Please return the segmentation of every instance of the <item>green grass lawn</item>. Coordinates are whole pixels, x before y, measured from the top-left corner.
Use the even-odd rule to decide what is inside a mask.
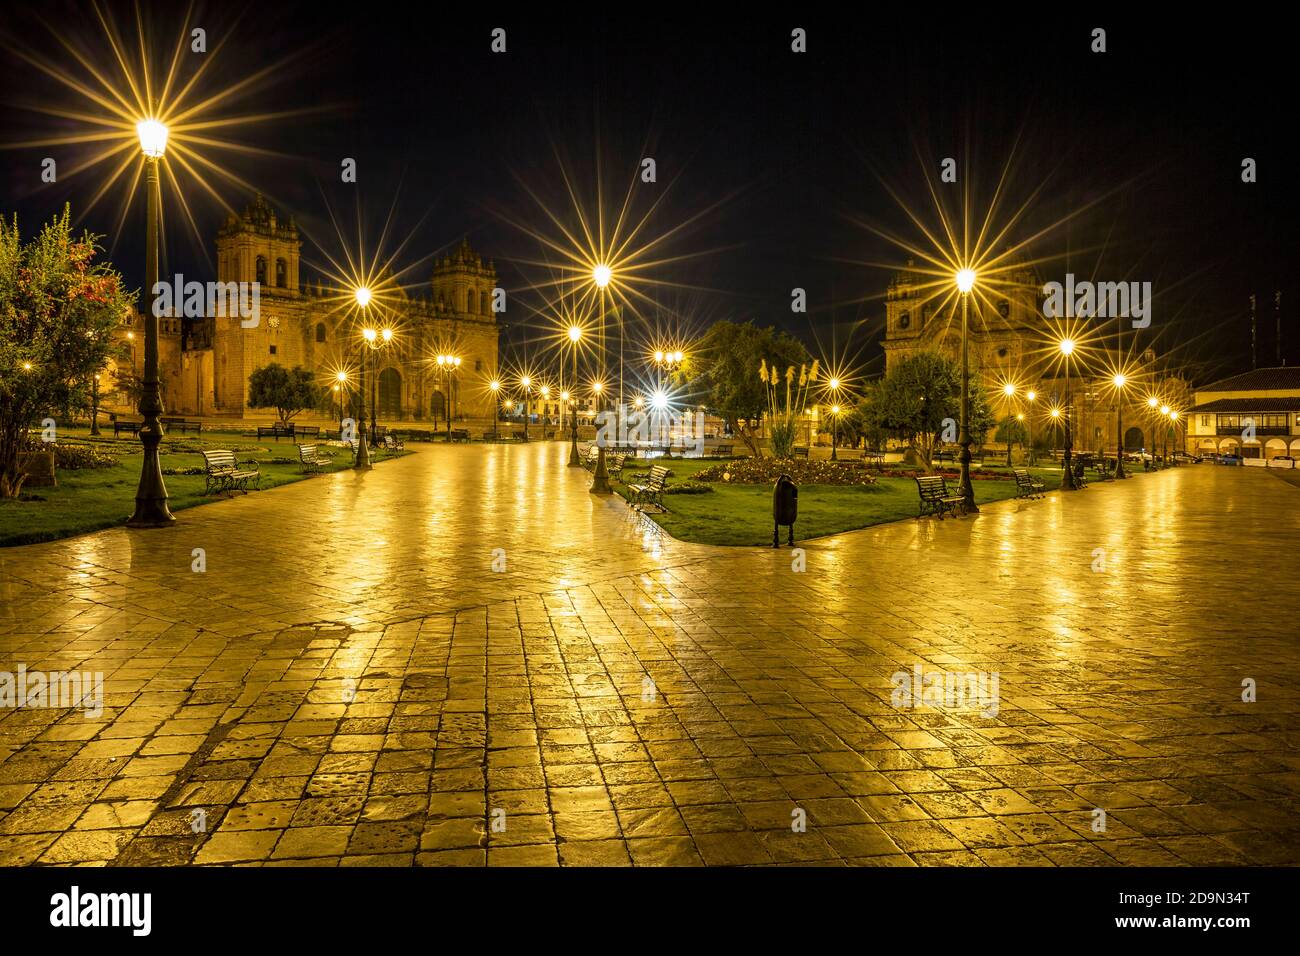
[[[132,514],[141,466],[141,451],[138,439],[90,439],[83,429],[61,432],[61,440],[71,443],[93,442],[96,447],[119,459],[118,465],[103,469],[58,470],[56,487],[26,487],[20,500],[0,500],[0,547],[58,539],[123,524]],[[161,462],[172,512],[225,499],[233,495],[204,495],[205,476],[165,474],[170,469],[203,468],[201,450],[208,448],[231,449],[241,462],[251,459],[259,462],[262,490],[312,477],[301,473],[295,443],[251,439],[236,433],[204,431],[201,437],[190,435],[167,435],[162,446]],[[352,454],[345,449],[322,445],[318,447],[334,454],[332,463],[321,468],[325,472],[351,468]],[[392,455],[372,451],[372,461],[379,462]],[[293,459],[289,464],[271,463],[277,458]]]
[[[771,506],[773,488],[769,485],[733,485],[714,483],[712,493],[665,495],[663,500],[671,512],[666,514],[647,513],[670,534],[683,541],[728,546],[770,546],[772,537]],[[907,518],[916,518],[918,507],[916,484],[911,477],[881,477],[876,486],[806,485],[800,487],[796,540],[823,536]],[[1007,480],[977,479],[973,483],[977,504],[1015,497],[1016,487],[1007,469],[988,466],[984,472],[1006,472]],[[672,472],[669,487],[718,462],[694,459],[664,462]],[[1043,480],[1048,490],[1060,487],[1060,468],[1032,467],[1030,473]],[[626,485],[614,483],[615,490],[627,497]]]

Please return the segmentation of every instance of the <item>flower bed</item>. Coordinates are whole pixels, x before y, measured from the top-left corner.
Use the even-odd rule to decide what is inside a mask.
[[[741,485],[773,484],[782,475],[788,475],[798,484],[867,486],[876,484],[876,478],[860,463],[802,459],[765,458],[741,458],[697,472],[694,479],[703,482],[717,482]]]

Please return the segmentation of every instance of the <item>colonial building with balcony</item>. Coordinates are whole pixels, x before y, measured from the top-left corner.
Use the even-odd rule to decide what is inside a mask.
[[[1259,369],[1231,377],[1195,390],[1194,406],[1187,415],[1187,450],[1196,455],[1238,454],[1247,459],[1268,461],[1285,455],[1300,459],[1300,367],[1278,367]]]

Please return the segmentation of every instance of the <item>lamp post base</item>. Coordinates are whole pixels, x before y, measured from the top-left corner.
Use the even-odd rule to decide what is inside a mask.
[[[613,493],[612,487],[610,486],[606,464],[605,450],[602,445],[598,450],[597,461],[593,476],[593,480],[590,490],[591,494],[608,495]]]

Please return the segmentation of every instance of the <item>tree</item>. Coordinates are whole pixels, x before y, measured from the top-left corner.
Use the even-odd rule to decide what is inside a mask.
[[[72,234],[70,209],[67,205],[30,243],[22,243],[16,215],[10,223],[0,217],[0,497],[17,497],[26,475],[21,471],[19,453],[27,445],[29,426],[51,412],[69,413],[89,408],[91,379],[117,352],[111,335],[133,304],[133,298],[124,290],[121,277],[107,262],[95,263],[97,237],[86,232],[79,239]]]
[[[866,432],[880,431],[906,442],[918,452],[929,470],[936,444],[948,431],[956,441],[960,409],[960,367],[956,362],[936,352],[919,352],[900,361],[885,378],[869,385],[860,408]],[[973,442],[979,443],[994,423],[987,398],[977,376],[973,374],[970,386],[971,412],[969,427]]]
[[[316,383],[313,373],[301,367],[295,367],[290,370],[273,363],[256,370],[250,375],[248,406],[254,408],[275,408],[281,423],[286,424],[295,415],[304,410],[321,408],[325,400],[324,389]]]
[[[798,340],[775,328],[760,328],[749,322],[739,323],[723,320],[712,325],[703,337],[691,362],[689,382],[694,392],[702,396],[708,407],[726,421],[729,430],[740,437],[754,457],[762,456],[754,427],[768,409],[768,388],[760,378],[760,368],[764,362],[783,369],[811,362],[808,352]]]

